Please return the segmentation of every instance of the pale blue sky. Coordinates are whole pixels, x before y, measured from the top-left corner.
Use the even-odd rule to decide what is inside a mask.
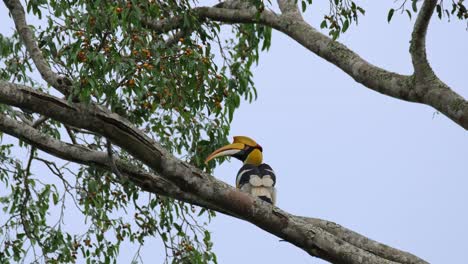
[[[400,101],[380,94],[363,87],[337,68],[313,54],[282,34],[274,31],[271,50],[261,57],[259,66],[253,71],[260,98],[252,104],[243,103],[234,118],[231,135],[248,135],[263,146],[265,161],[275,169],[277,176],[278,206],[291,213],[331,220],[378,241],[410,252],[432,263],[466,263],[468,224],[468,136],[465,130],[427,106]],[[391,24],[386,21],[387,11],[394,3],[377,4],[373,1],[361,1],[367,12],[360,20],[358,28],[354,26],[339,39],[373,64],[407,75],[412,72],[408,50],[412,24],[406,15],[395,15]],[[219,214],[210,225],[219,263],[323,263],[299,249],[268,234],[249,223]],[[468,58],[466,51],[468,40],[466,25],[453,19],[450,23],[433,19],[428,32],[428,57],[436,73],[457,92],[468,98],[467,78]],[[214,175],[231,184],[235,182],[235,175],[241,164],[235,159],[216,168]],[[148,243],[143,250],[143,257],[146,263],[159,263],[161,251],[157,243]],[[318,6],[318,0],[307,12],[307,20],[318,26],[322,12],[328,5]],[[123,263],[132,256],[134,248],[125,246],[121,251]],[[0,3],[1,32],[11,32],[9,27],[4,27],[5,7]]]

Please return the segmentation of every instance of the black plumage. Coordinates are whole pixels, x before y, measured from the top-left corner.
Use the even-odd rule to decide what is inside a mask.
[[[236,178],[236,187],[253,195],[258,197],[263,200],[274,204],[276,199],[276,191],[274,187],[276,183],[276,176],[272,168],[267,164],[262,164],[258,166],[251,164],[244,164],[239,171]]]

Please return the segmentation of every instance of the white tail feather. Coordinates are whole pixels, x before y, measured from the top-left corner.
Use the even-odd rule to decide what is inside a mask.
[[[255,175],[251,175],[249,181],[249,183],[253,186],[258,187],[263,185],[263,181],[262,180],[259,176]]]
[[[251,191],[251,195],[252,195],[256,197],[263,196],[267,197],[271,199],[271,192],[270,188],[262,187],[252,187]]]
[[[274,182],[272,178],[268,175],[266,177],[265,175],[262,179],[262,186],[268,187],[272,187],[274,184]]]
[[[274,205],[276,202],[276,190],[273,186],[274,182],[270,176],[265,176],[261,178],[256,175],[252,175],[250,178],[249,183],[243,184],[245,185],[240,186],[240,190],[247,193],[251,194],[252,196],[259,197],[265,197],[269,198],[272,202]]]
[[[273,179],[268,175],[261,178],[256,175],[252,175],[250,178],[249,182],[252,186],[259,187],[263,186],[266,187],[272,187],[274,183]]]

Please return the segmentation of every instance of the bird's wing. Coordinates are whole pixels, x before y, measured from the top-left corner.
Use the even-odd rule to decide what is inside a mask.
[[[276,176],[274,170],[269,165],[264,163],[265,164],[261,164],[258,168],[260,172],[260,173],[264,178],[266,175],[270,176],[270,177],[273,182],[274,183],[270,186],[274,186],[276,183]]]
[[[253,165],[247,164],[243,166],[242,166],[238,172],[236,179],[236,187],[239,188],[245,184],[246,183],[248,183],[251,177],[251,175],[256,175],[258,170],[258,167]]]

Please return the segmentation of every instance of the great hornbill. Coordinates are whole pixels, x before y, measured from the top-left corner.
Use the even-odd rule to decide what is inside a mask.
[[[262,147],[249,137],[243,136],[235,136],[233,143],[217,149],[206,158],[205,163],[217,157],[224,156],[231,156],[243,161],[244,164],[237,174],[236,181],[236,187],[241,190],[270,203],[275,204],[276,200],[276,188],[275,190],[276,177],[272,168],[267,164],[262,163],[263,159],[262,151]]]

